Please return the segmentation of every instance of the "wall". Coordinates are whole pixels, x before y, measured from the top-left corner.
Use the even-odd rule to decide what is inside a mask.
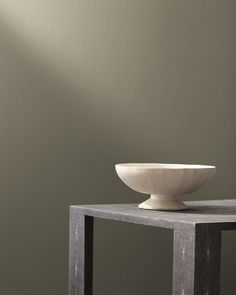
[[[0,293],[6,295],[17,294],[27,295],[66,294],[68,249],[68,209],[70,204],[130,202],[141,202],[144,197],[124,186],[115,175],[114,164],[121,162],[159,162],[208,163],[217,165],[217,174],[214,180],[198,192],[192,195],[192,199],[210,199],[233,198],[236,192],[235,181],[236,170],[235,149],[236,145],[235,130],[236,117],[235,112],[235,29],[236,7],[234,0],[150,0],[146,1],[138,0],[50,0],[0,0],[0,139],[0,194],[1,198],[0,215],[1,256],[0,271]],[[157,294],[157,287],[162,295],[171,294],[171,232],[112,222],[97,221],[95,225],[95,295]],[[236,240],[234,233],[224,234],[222,277],[223,295],[235,295],[236,285],[233,275],[236,266],[234,262]]]

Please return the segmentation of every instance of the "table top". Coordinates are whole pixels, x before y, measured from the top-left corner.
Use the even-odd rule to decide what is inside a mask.
[[[194,201],[184,202],[191,208],[185,211],[156,211],[139,209],[137,204],[110,204],[88,205],[76,205],[70,206],[71,212],[101,218],[120,221],[167,228],[178,229],[190,228],[205,224],[218,225],[223,230],[236,229],[236,200],[233,199],[229,200],[224,200]]]

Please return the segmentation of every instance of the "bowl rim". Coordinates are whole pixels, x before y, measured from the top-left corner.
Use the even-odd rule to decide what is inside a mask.
[[[144,163],[121,163],[115,164],[115,167],[121,167],[143,169],[154,169],[152,170],[159,169],[177,170],[180,169],[216,169],[216,166],[212,165],[196,164],[192,164],[172,163],[146,163],[142,162]]]

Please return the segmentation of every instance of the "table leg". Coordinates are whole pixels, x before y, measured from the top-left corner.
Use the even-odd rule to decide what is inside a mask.
[[[78,214],[78,212],[73,212],[73,208],[70,213],[70,235],[69,258],[69,295],[92,295],[93,264],[93,217],[87,216],[82,214]]]
[[[173,295],[220,295],[220,273],[221,251],[221,232],[215,225],[208,225],[200,225],[191,230],[174,230],[174,245],[173,268]]]

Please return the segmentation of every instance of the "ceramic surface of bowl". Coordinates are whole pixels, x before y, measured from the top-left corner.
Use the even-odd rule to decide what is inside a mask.
[[[178,164],[146,163],[126,163],[124,164],[115,164],[116,171],[121,180],[129,187],[138,192],[151,195],[149,199],[139,205],[139,208],[157,210],[183,210],[189,208],[177,198],[180,196],[193,192],[201,187],[215,175],[216,170],[216,166],[206,165]]]

